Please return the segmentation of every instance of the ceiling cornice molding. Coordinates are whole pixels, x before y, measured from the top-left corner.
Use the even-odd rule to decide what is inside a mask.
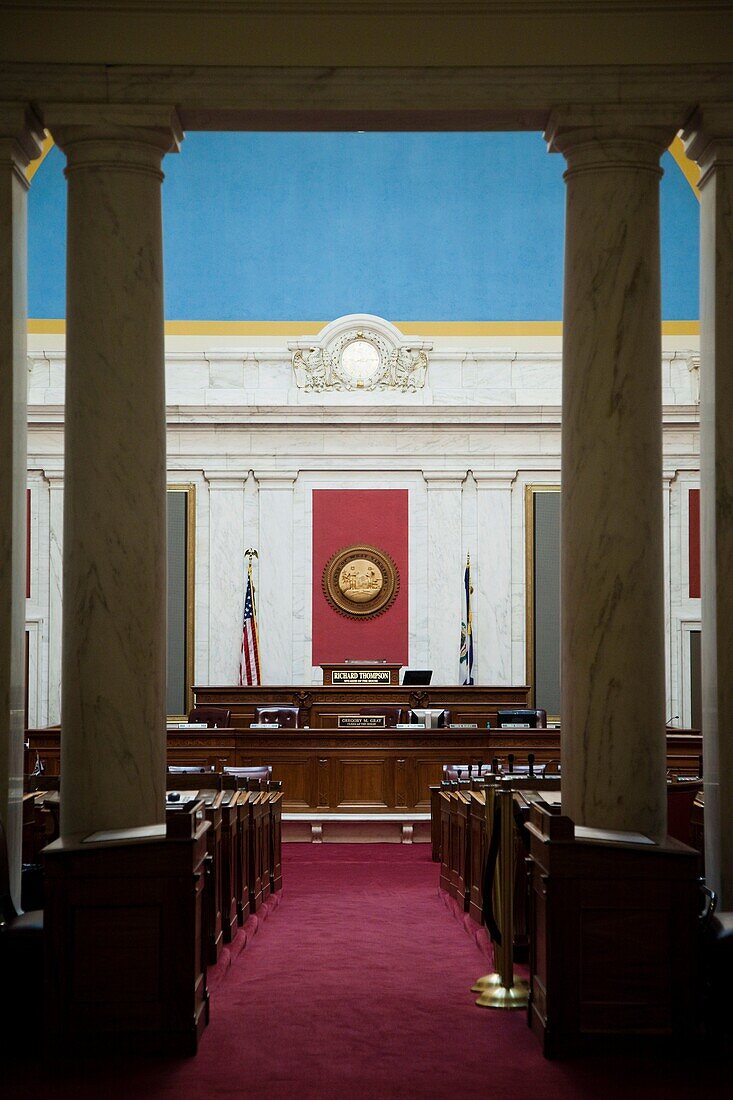
[[[172,67],[3,64],[0,68],[0,100],[32,102],[42,110],[57,103],[136,104],[163,102],[177,105],[184,129],[364,129],[543,130],[550,109],[573,104],[673,104],[681,127],[693,108],[706,101],[733,101],[733,64],[690,66],[471,67],[339,68],[274,67]]]
[[[528,15],[537,14],[577,14],[598,15],[620,13],[640,14],[645,13],[660,14],[690,11],[690,0],[4,0],[3,7],[11,11],[61,11],[143,13],[262,14],[266,15],[305,14],[348,15],[382,13],[391,15],[452,14]],[[729,11],[731,0],[695,0],[695,10],[702,12]]]

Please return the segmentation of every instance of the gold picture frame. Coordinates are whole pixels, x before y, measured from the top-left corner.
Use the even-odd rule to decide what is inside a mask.
[[[322,585],[325,598],[338,613],[350,618],[366,620],[384,613],[394,602],[399,591],[400,579],[396,564],[387,553],[373,546],[357,544],[342,549],[333,554],[323,570]]]

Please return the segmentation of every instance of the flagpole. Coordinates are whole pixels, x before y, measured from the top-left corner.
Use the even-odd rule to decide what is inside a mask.
[[[256,590],[253,578],[252,562],[254,557],[258,559],[259,555],[257,550],[253,548],[248,548],[245,552],[248,562],[248,579],[250,584],[252,600],[254,632],[258,656],[259,654],[259,640],[256,601]]]
[[[245,624],[243,630],[242,653],[240,660],[240,684],[244,685],[245,665],[246,625],[249,619],[252,631],[252,636],[253,680],[250,680],[249,660],[247,658],[247,683],[254,682],[259,685],[261,681],[259,654],[259,642],[256,606],[256,593],[253,575],[253,559],[259,557],[257,549],[248,547],[244,554],[247,561],[247,580],[246,593],[248,592],[251,606],[251,615],[247,616],[247,593],[245,597]]]
[[[474,682],[473,679],[473,645],[472,614],[471,597],[473,593],[473,588],[471,581],[470,552],[467,552],[467,561],[466,565],[467,577],[467,635],[468,651],[467,684],[472,686]]]

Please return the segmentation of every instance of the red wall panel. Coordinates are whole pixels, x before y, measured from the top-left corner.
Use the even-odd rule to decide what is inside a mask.
[[[700,489],[691,489],[689,493],[689,503],[688,507],[689,517],[689,598],[699,598],[701,594],[700,569]]]
[[[312,522],[313,556],[312,664],[316,665],[348,659],[382,659],[408,664],[408,490],[355,490],[313,490]],[[372,545],[390,555],[399,570],[400,587],[396,600],[386,612],[366,621],[348,618],[336,612],[326,600],[322,587],[323,569],[332,555],[347,546],[361,543]]]

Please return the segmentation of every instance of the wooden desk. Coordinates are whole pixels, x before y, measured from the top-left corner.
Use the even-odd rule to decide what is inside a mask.
[[[560,730],[439,729],[262,729],[235,728],[225,729],[168,731],[168,764],[215,768],[272,765],[274,779],[282,782],[284,812],[388,813],[430,810],[430,787],[441,782],[444,764],[490,763],[495,756],[506,764],[509,753],[514,753],[517,764],[526,763],[528,752],[534,753],[537,768],[551,760],[560,760]],[[34,762],[37,750],[50,775],[59,773],[60,732],[58,728],[28,731],[27,763]],[[697,764],[703,747],[700,733],[679,731],[668,736],[668,766],[682,769]]]
[[[304,724],[312,728],[328,728],[337,726],[337,714],[358,714],[361,707],[380,703],[407,708],[444,708],[450,710],[453,722],[475,722],[482,728],[489,722],[496,727],[498,708],[527,708],[530,688],[526,687],[464,686],[333,686],[325,685],[289,686],[194,686],[195,706],[218,707],[232,711],[232,725],[247,727],[254,721],[256,707],[278,705],[299,706],[305,714]]]
[[[575,838],[573,821],[535,803],[530,810],[531,936],[529,1022],[549,1058],[573,1053],[585,1038],[607,1035],[670,1035],[687,1044],[695,1031],[698,1014],[697,949],[699,895],[696,852],[671,838],[658,846]]]
[[[59,839],[44,849],[46,892],[45,923],[45,963],[46,1031],[43,1039],[55,1051],[112,1049],[188,1055],[194,1054],[207,1018],[206,980],[202,944],[202,903],[209,822],[203,820],[190,837],[85,843],[82,836]]]

